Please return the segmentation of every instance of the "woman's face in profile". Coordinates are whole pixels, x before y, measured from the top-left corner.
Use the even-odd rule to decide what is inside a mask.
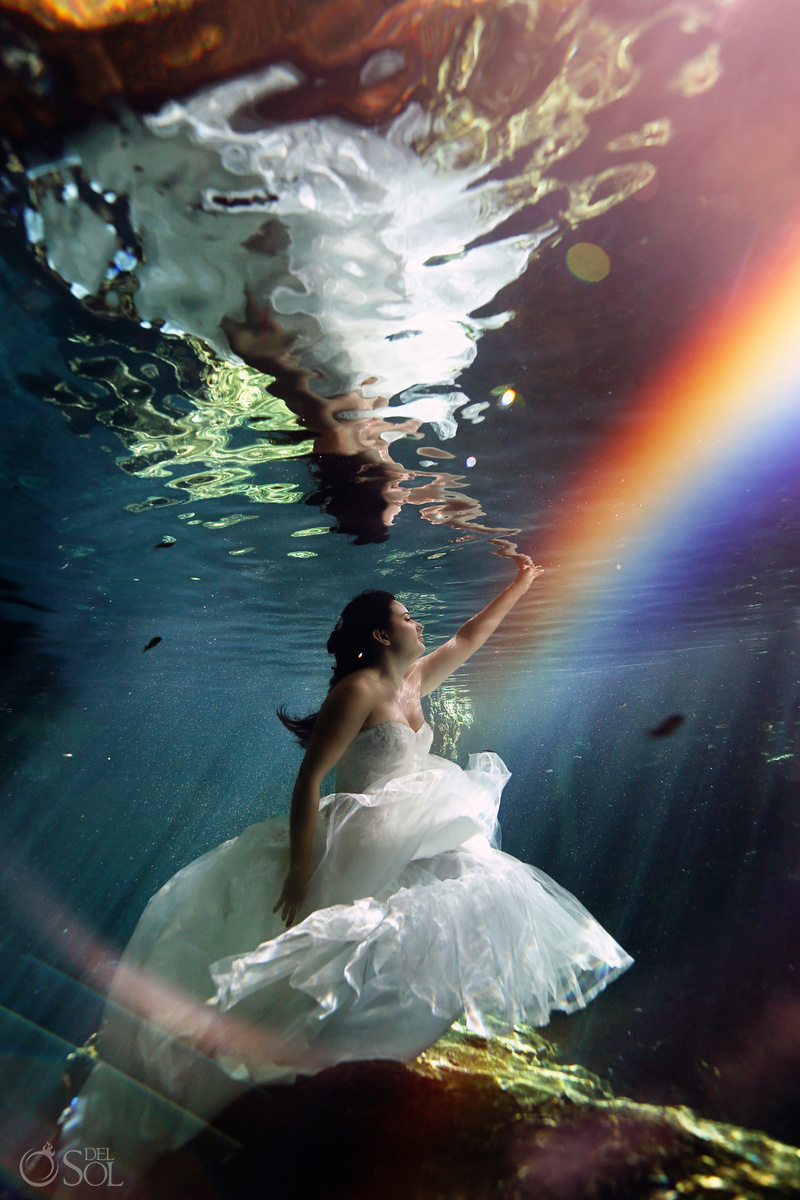
[[[413,657],[417,657],[424,653],[423,630],[423,625],[412,616],[401,602],[396,599],[392,601],[390,627],[388,631],[393,643],[396,647],[408,652]]]
[[[394,519],[400,511],[408,496],[407,490],[401,488],[396,478],[385,483],[381,490],[385,505],[381,516],[384,525],[389,526],[393,524]]]

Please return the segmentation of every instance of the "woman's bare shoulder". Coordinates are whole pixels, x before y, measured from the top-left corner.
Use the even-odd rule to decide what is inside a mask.
[[[355,700],[361,701],[374,699],[378,690],[378,681],[365,670],[360,670],[351,673],[338,682],[329,692],[326,697],[325,704],[336,705]]]

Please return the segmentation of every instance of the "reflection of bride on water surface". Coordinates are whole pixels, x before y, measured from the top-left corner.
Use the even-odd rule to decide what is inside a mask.
[[[357,391],[324,399],[313,390],[312,383],[317,372],[301,366],[293,352],[292,341],[267,311],[259,308],[248,294],[244,321],[223,320],[223,329],[233,351],[254,368],[275,378],[274,388],[303,425],[316,435],[310,465],[317,488],[307,499],[307,504],[318,505],[337,521],[335,531],[353,536],[356,545],[387,540],[389,528],[405,503],[417,505],[424,519],[478,534],[504,535],[518,531],[476,524],[477,518],[485,514],[476,501],[453,487],[461,478],[442,471],[430,472],[410,470],[391,459],[390,442],[407,435],[418,436],[419,419],[387,420],[372,410],[386,411],[384,398],[367,399]],[[362,380],[362,388],[375,382],[374,378]],[[502,554],[510,549],[500,542]],[[425,483],[409,483],[422,478]],[[453,457],[439,452],[444,459]]]
[[[183,868],[149,901],[117,969],[98,1042],[100,1058],[64,1126],[63,1145],[103,1144],[134,1169],[191,1139],[204,1118],[208,1120],[253,1084],[284,1083],[344,1061],[375,1059],[411,1061],[462,1016],[473,1031],[548,1023],[550,1012],[579,1010],[633,961],[577,900],[542,872],[500,851],[497,812],[508,771],[496,753],[472,754],[467,769],[429,753],[433,736],[420,702],[484,644],[541,572],[526,555],[516,554],[517,577],[440,648],[425,654],[421,624],[387,591],[364,592],[346,604],[327,642],[335,661],[330,689],[318,713],[301,719],[278,713],[307,748],[294,787],[290,816],[258,822]],[[320,798],[322,781],[335,768],[335,791]]]

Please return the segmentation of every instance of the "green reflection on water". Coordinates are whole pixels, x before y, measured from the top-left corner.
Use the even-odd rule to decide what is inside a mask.
[[[162,339],[157,355],[138,352],[111,340],[92,342],[92,352],[75,355],[69,363],[76,381],[38,380],[45,399],[59,406],[78,433],[86,433],[96,422],[105,426],[120,439],[128,453],[116,458],[121,470],[144,479],[162,479],[181,496],[154,495],[125,507],[133,513],[240,493],[254,503],[295,503],[303,496],[294,484],[262,484],[255,475],[261,464],[307,456],[312,450],[312,440],[286,405],[268,390],[273,378],[244,365],[223,363],[197,339]],[[222,528],[253,517],[240,514],[204,524],[209,528]]]

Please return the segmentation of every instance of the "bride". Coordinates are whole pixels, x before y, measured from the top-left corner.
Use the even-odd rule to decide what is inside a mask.
[[[420,701],[483,645],[542,570],[525,555],[514,555],[519,572],[513,582],[441,647],[426,655],[420,623],[387,591],[362,592],[345,607],[327,644],[336,661],[330,688],[318,713],[301,719],[278,714],[306,748],[293,793],[290,817],[256,823],[179,871],[148,903],[115,975],[98,1041],[100,1059],[63,1123],[61,1152],[78,1145],[102,1145],[134,1170],[188,1140],[216,1113],[253,1084],[284,1082],[347,1060],[382,1059],[410,1061],[462,1015],[471,1030],[488,1034],[487,1017],[505,1026],[547,1024],[551,1010],[570,1012],[582,1007],[633,961],[577,900],[542,872],[500,851],[497,809],[508,771],[495,753],[472,754],[467,770],[430,753],[432,733]],[[320,799],[321,783],[335,766],[336,791]]]

